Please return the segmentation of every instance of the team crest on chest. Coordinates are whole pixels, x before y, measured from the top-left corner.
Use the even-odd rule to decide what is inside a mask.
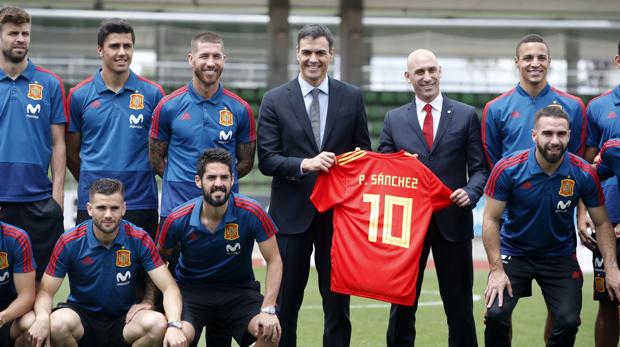
[[[33,100],[41,100],[43,97],[43,86],[38,84],[29,84],[29,87],[27,97]]]
[[[573,196],[574,192],[574,187],[575,181],[570,179],[564,179],[561,181],[560,192],[559,190],[559,195],[566,197],[568,197]]]
[[[228,224],[225,226],[224,235],[224,239],[232,241],[233,240],[239,239],[238,224],[230,223],[232,224]]]
[[[227,109],[224,109],[219,111],[219,116],[220,114],[219,120],[219,124],[223,126],[232,126],[233,124],[233,116],[232,112]]]
[[[139,110],[144,109],[144,96],[141,94],[131,94],[130,96],[129,107],[130,109]]]
[[[129,267],[131,264],[131,251],[126,249],[116,250],[116,261],[115,263],[117,267]]]
[[[5,252],[0,252],[0,270],[8,268],[9,264],[8,259],[8,254]]]

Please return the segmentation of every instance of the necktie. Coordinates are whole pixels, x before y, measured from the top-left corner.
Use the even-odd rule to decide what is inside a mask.
[[[432,106],[430,104],[426,104],[422,110],[426,111],[426,115],[424,119],[423,127],[422,131],[425,139],[427,143],[429,149],[431,149],[433,144],[433,118],[431,110],[432,110]]]
[[[315,87],[311,92],[313,98],[310,107],[309,113],[311,124],[312,129],[317,146],[320,150],[321,147],[320,130],[320,107],[319,100],[318,96],[321,90]]]

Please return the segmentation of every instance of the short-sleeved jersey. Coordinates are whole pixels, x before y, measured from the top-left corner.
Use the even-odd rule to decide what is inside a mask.
[[[252,111],[248,103],[235,94],[225,89],[220,85],[216,93],[210,99],[205,99],[194,91],[191,80],[187,85],[175,91],[163,99],[155,110],[150,132],[150,136],[155,139],[168,142],[167,163],[162,182],[162,191],[161,216],[167,216],[173,208],[188,200],[202,195],[194,182],[197,161],[205,149],[219,147],[227,150],[233,157],[233,174],[235,178],[234,192],[238,192],[238,180],[236,168],[236,149],[238,144],[245,144],[256,140],[255,122]]]
[[[150,236],[142,229],[124,220],[120,224],[118,234],[109,249],[102,245],[95,236],[91,218],[62,235],[56,244],[46,271],[49,276],[62,278],[68,273],[70,288],[70,294],[67,301],[91,312],[99,312],[114,316],[121,316],[127,312],[136,299],[135,290],[138,274],[142,268],[148,272],[164,264]]]
[[[27,273],[35,270],[35,265],[30,240],[27,234],[23,230],[8,224],[0,222],[0,311],[4,310],[17,296],[13,278],[15,273]]]
[[[543,172],[535,157],[535,147],[502,159],[493,169],[485,188],[485,194],[493,199],[506,202],[507,217],[500,230],[501,244],[501,254],[515,256],[565,256],[575,253],[575,239],[574,210],[581,198],[586,207],[597,207],[604,204],[604,199],[597,174],[586,161],[571,153],[565,153],[560,166],[550,177]]]
[[[597,172],[601,178],[606,178],[611,176],[620,177],[620,138],[612,138],[603,144],[600,153],[600,157],[601,159],[596,165]]]
[[[4,71],[0,71],[0,201],[17,202],[25,202],[38,201],[51,197],[52,186],[48,176],[48,172],[52,151],[52,137],[51,126],[55,124],[63,124],[67,122],[65,110],[65,96],[63,82],[58,76],[28,61],[27,68],[13,81]]]
[[[68,110],[70,117],[69,132],[80,132],[82,141],[80,149],[80,177],[78,185],[78,209],[86,209],[86,204],[89,200],[88,191],[93,182],[101,178],[114,178],[120,180],[125,188],[125,201],[129,210],[148,209],[158,209],[157,187],[154,174],[148,159],[148,134],[154,109],[165,93],[159,85],[131,72],[125,85],[117,94],[106,87],[99,70],[92,76],[72,88],[68,97]]]
[[[605,142],[613,138],[620,138],[620,123],[617,119],[620,114],[620,86],[619,86],[591,100],[587,105],[588,126],[587,147],[595,147],[600,150]],[[604,192],[610,220],[613,223],[620,223],[620,196],[618,193],[618,180],[616,175],[602,182],[602,187]]]
[[[160,229],[157,238],[159,247],[167,249],[180,245],[180,255],[176,270],[176,278],[179,283],[188,284],[229,284],[242,283],[254,280],[251,257],[255,240],[258,244],[276,235],[277,229],[272,220],[257,202],[243,195],[232,193],[229,199],[226,212],[222,220],[214,232],[208,231],[200,221],[200,217],[203,201],[202,197],[193,199],[181,205],[171,212]]]
[[[532,146],[531,131],[534,126],[535,113],[545,107],[554,105],[562,108],[568,115],[570,123],[570,138],[568,146],[568,151],[582,157],[585,149],[587,119],[584,105],[580,98],[551,87],[548,83],[543,90],[535,97],[531,96],[519,85],[487,103],[483,111],[481,135],[483,144],[483,149],[490,169],[502,158],[519,151],[528,149]]]
[[[428,225],[433,212],[451,205],[450,195],[452,191],[441,182],[430,170],[409,154],[402,151],[390,154],[381,154],[364,151],[354,151],[337,156],[337,162],[328,172],[319,176],[310,199],[320,213],[333,208],[334,231],[332,253],[331,290],[335,292],[360,296],[403,305],[412,305],[416,297],[416,283],[419,271],[418,266]]]

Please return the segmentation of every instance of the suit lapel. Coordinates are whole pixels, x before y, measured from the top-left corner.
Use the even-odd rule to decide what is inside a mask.
[[[442,107],[442,111],[439,122],[438,127],[433,145],[433,149],[437,147],[437,145],[441,140],[451,120],[454,115],[453,104],[449,99],[444,96],[443,101]]]
[[[318,151],[319,150],[316,144],[307,112],[300,87],[297,78],[296,78],[290,82],[287,89],[287,99],[293,111],[293,113],[297,121],[302,127],[307,138],[309,142],[313,144],[314,148]],[[331,97],[330,102],[331,104]]]
[[[410,125],[413,130],[413,133],[417,136],[419,140],[427,150],[430,154],[431,149],[428,146],[419,123],[417,112],[416,104],[414,99],[410,104],[407,110],[411,116],[407,117]]]
[[[323,137],[322,144],[321,148],[325,148],[330,135],[333,129],[336,124],[340,108],[344,100],[340,100],[340,96],[339,83],[335,83],[334,80],[328,77],[328,109],[326,117],[326,122]]]

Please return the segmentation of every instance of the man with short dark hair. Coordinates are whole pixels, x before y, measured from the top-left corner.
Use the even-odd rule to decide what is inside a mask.
[[[620,297],[620,273],[616,262],[615,237],[604,206],[604,199],[596,172],[582,159],[571,153],[566,153],[571,133],[569,129],[569,118],[560,107],[551,105],[537,112],[531,135],[536,146],[500,160],[492,171],[485,189],[486,201],[483,220],[483,240],[489,261],[490,271],[485,296],[487,306],[485,338],[486,346],[510,346],[511,328],[511,314],[519,299],[531,295],[531,283],[534,278],[541,288],[549,310],[554,318],[551,332],[546,342],[546,346],[573,346],[580,321],[583,276],[575,254],[574,210],[580,199],[585,204],[598,232],[600,250],[605,258],[607,291],[611,297]],[[499,223],[505,208],[507,212],[505,222]]]
[[[162,177],[161,223],[175,207],[201,194],[194,182],[195,163],[205,149],[215,147],[227,149],[233,158],[234,191],[238,193],[238,180],[248,174],[252,168],[255,152],[256,135],[254,117],[249,104],[240,97],[223,87],[220,81],[226,58],[223,41],[218,34],[209,31],[196,34],[191,41],[191,50],[188,56],[188,61],[193,71],[193,79],[185,86],[173,92],[162,100],[154,111],[149,140],[149,158],[154,171]]]
[[[157,84],[134,73],[130,68],[134,52],[135,34],[132,26],[120,18],[113,18],[102,21],[97,34],[97,51],[102,60],[102,66],[94,74],[71,89],[68,98],[68,108],[70,119],[67,136],[67,165],[78,182],[78,202],[77,225],[89,218],[86,208],[89,188],[95,180],[106,177],[119,179],[126,188],[125,199],[127,210],[124,218],[147,231],[151,237],[155,237],[158,221],[157,207],[158,203],[157,185],[153,171],[148,160],[148,134],[153,111],[164,94],[163,89]]]
[[[314,245],[316,267],[319,277],[319,288],[323,302],[324,318],[323,346],[348,346],[350,342],[351,326],[349,318],[349,297],[331,292],[330,288],[331,258],[330,254],[333,229],[331,212],[318,213],[309,198],[318,174],[328,170],[334,164],[336,155],[351,151],[358,147],[362,149],[371,149],[366,115],[361,91],[356,87],[328,77],[328,68],[335,54],[333,35],[326,26],[311,24],[303,27],[298,34],[296,54],[300,69],[299,77],[267,92],[262,101],[260,110],[258,140],[259,168],[263,174],[273,177],[269,212],[280,229],[277,239],[284,266],[281,290],[278,300],[283,331],[281,346],[295,346],[298,312],[302,304],[305,286],[309,277],[310,259]]]
[[[36,318],[27,333],[35,346],[65,345],[76,346],[161,346],[163,340],[165,346],[187,346],[181,323],[182,300],[178,287],[157,252],[155,244],[145,231],[122,219],[126,209],[123,197],[124,190],[121,181],[104,178],[93,182],[89,191],[88,213],[92,217],[62,236],[57,243],[40,287],[34,307]],[[152,310],[142,309],[129,316],[128,312],[136,300],[135,293],[136,277],[140,269],[144,269],[154,283],[164,294],[163,304],[166,316]],[[52,311],[53,298],[61,285],[65,275],[69,276],[70,294],[66,303],[62,303]]]
[[[185,335],[196,345],[203,327],[207,330],[207,341],[211,333],[231,335],[241,347],[246,347],[256,341],[255,346],[276,346],[281,336],[280,323],[276,314],[276,300],[282,273],[282,264],[275,237],[277,229],[267,214],[258,203],[242,195],[231,192],[234,182],[232,157],[225,149],[213,148],[205,151],[198,161],[194,183],[202,191],[202,195],[179,206],[169,215],[159,232],[157,245],[166,258],[178,244],[180,251],[180,257],[175,272],[184,300],[183,319]],[[252,253],[255,241],[266,262],[265,297],[260,294],[260,284],[254,278],[252,267]]]
[[[559,90],[550,86],[547,80],[547,74],[551,59],[548,45],[540,35],[528,34],[521,39],[516,47],[515,64],[519,72],[519,82],[516,87],[488,102],[485,106],[482,118],[482,141],[488,165],[492,169],[500,159],[515,152],[529,148],[531,144],[529,131],[532,127],[535,113],[539,110],[550,105],[556,105],[564,110],[569,118],[571,134],[568,151],[579,156],[583,156],[585,145],[586,133],[584,128],[586,124],[585,107],[580,98]]]
[[[0,222],[0,346],[10,346],[13,340],[19,346],[24,346],[28,342],[18,337],[27,329],[28,322],[34,317],[19,319],[32,309],[35,297],[35,266],[31,245],[27,234],[22,230],[9,224]]]
[[[64,132],[66,123],[64,86],[62,80],[51,72],[35,65],[27,58],[30,42],[31,22],[29,14],[21,8],[7,6],[0,9],[0,44],[2,51],[0,55],[0,95],[6,96],[0,102],[0,209],[0,220],[23,229],[27,232],[32,243],[34,256],[37,266],[37,282],[41,277],[51,255],[55,242],[64,230],[62,208],[64,200],[64,187],[66,160]],[[48,170],[51,171],[52,183],[48,177]]]

